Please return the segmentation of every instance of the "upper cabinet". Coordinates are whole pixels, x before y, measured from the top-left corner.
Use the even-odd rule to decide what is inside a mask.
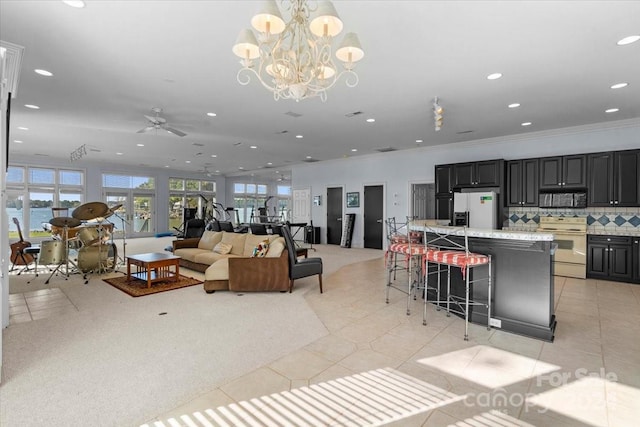
[[[453,191],[452,179],[453,165],[435,165],[435,189],[436,195],[452,195]]]
[[[507,193],[506,202],[507,206],[538,206],[538,173],[539,163],[538,159],[525,159],[523,160],[515,160],[506,162],[507,176]]]
[[[501,186],[503,182],[504,168],[504,162],[501,158],[497,160],[483,161],[478,162],[457,164],[453,165],[453,188],[482,187],[488,187]]]
[[[552,157],[543,158],[539,159],[539,190],[557,190],[579,188],[585,188],[587,185],[587,159],[585,154],[575,155]]]
[[[616,152],[596,153],[588,155],[588,206],[612,206],[631,207],[640,206],[640,150],[629,150]]]

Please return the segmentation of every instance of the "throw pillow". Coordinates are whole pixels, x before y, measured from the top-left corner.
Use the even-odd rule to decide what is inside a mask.
[[[265,257],[268,251],[269,247],[269,241],[270,240],[266,239],[261,242],[255,247],[253,249],[251,257]]]
[[[213,251],[220,254],[228,254],[230,253],[232,249],[232,245],[227,243],[221,242],[220,242],[215,246]]]

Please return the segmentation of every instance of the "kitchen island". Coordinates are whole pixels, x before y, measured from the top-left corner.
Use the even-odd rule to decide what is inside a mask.
[[[492,324],[495,328],[547,341],[553,341],[556,322],[554,311],[553,245],[553,233],[544,233],[466,228],[432,225],[422,221],[416,221],[409,226],[410,230],[423,232],[430,236],[448,234],[452,240],[464,244],[465,231],[468,239],[469,251],[492,256]],[[451,268],[451,294],[464,298],[465,290],[465,283],[459,268]],[[469,322],[487,325],[487,312],[484,306],[470,307]],[[475,287],[471,286],[470,297],[479,301],[487,301],[487,288],[482,282]],[[447,291],[446,274],[443,274],[439,284],[441,300],[445,300]],[[471,274],[486,278],[488,265],[473,268]],[[429,286],[436,286],[437,276],[429,275]],[[429,299],[435,300],[435,292],[429,295]]]

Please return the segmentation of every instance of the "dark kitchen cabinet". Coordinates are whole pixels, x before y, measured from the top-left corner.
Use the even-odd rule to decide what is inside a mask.
[[[453,190],[452,177],[453,165],[435,165],[435,190],[436,196],[443,195],[451,194],[452,196]]]
[[[453,196],[448,196],[436,196],[435,201],[435,211],[436,219],[443,220],[447,220],[451,222],[453,214]]]
[[[504,172],[504,160],[498,159],[496,160],[484,161],[469,163],[462,163],[453,165],[454,188],[485,187],[497,187],[502,185]]]
[[[578,155],[573,155],[543,158],[539,159],[539,189],[542,190],[585,188],[587,183],[587,162],[586,155],[582,154]]]
[[[506,200],[507,206],[538,206],[538,159],[524,159],[518,160],[508,161],[506,165],[507,173],[507,196]]]
[[[610,206],[631,207],[640,206],[640,158],[640,150],[629,150],[616,152],[596,153],[588,155],[588,206]]]
[[[633,245],[631,237],[623,236],[589,235],[587,243],[587,277],[592,278],[597,278],[616,281],[630,282],[633,277]]]
[[[435,211],[436,219],[446,219],[451,221],[453,213],[453,165],[435,165],[435,185],[436,189],[435,200]]]

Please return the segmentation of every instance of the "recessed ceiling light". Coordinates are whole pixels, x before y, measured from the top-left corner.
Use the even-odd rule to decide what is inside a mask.
[[[306,159],[310,159],[313,157],[311,156],[306,156]]]
[[[219,170],[215,170],[215,173],[220,173],[220,171]]]
[[[303,135],[296,135],[296,138],[301,139],[303,138]]]
[[[240,170],[244,170],[244,167],[241,166],[237,168]]]
[[[502,77],[502,74],[500,73],[494,73],[487,76],[487,79],[492,80],[498,79]]]
[[[415,143],[416,142],[417,143],[421,143],[424,141],[421,139],[416,139]]]
[[[117,152],[116,155],[123,155],[123,153],[121,152]]]
[[[528,126],[532,125],[532,122],[524,122],[520,124],[523,126]]]
[[[511,103],[513,104],[509,104],[508,107],[509,108],[515,108],[520,107],[521,104],[517,103]]]
[[[267,165],[273,165],[273,163],[272,162],[268,162]]]
[[[635,42],[639,40],[640,40],[640,35],[631,35],[633,36],[629,36],[622,39],[617,42],[617,45],[627,45]]]
[[[189,164],[192,162],[190,160],[186,160],[185,163]]]
[[[619,110],[619,108],[611,108],[606,110],[605,109],[605,113],[611,113],[618,112]]]
[[[169,165],[165,165],[165,168],[169,168],[170,166]]]
[[[137,146],[140,147],[144,147],[144,144],[138,143]]]
[[[212,112],[208,112],[207,115],[208,116],[212,117],[216,117],[217,115],[217,114]]]
[[[212,158],[216,158],[218,156],[216,154],[212,154],[211,156]]]
[[[46,70],[42,69],[35,69],[34,72],[40,75],[49,77],[54,75],[52,73]]]
[[[357,152],[358,150],[354,148],[355,149],[351,149],[352,152]]]
[[[85,6],[85,2],[81,0],[63,0],[63,3],[71,7],[78,8],[84,8]]]
[[[21,126],[17,127],[17,129],[22,130],[28,130],[30,129],[26,127],[22,127]]]
[[[25,107],[32,109],[40,109],[40,107],[36,105],[29,104],[25,104]]]
[[[611,89],[616,89],[623,88],[629,85],[627,84],[629,83],[623,82],[621,83],[615,84],[611,86]]]
[[[14,140],[15,143],[19,143],[20,144],[24,142],[20,140],[19,140]]]
[[[257,149],[258,147],[254,145],[250,146],[251,149]]]
[[[372,123],[376,121],[374,118],[369,118],[366,120],[368,123]]]

